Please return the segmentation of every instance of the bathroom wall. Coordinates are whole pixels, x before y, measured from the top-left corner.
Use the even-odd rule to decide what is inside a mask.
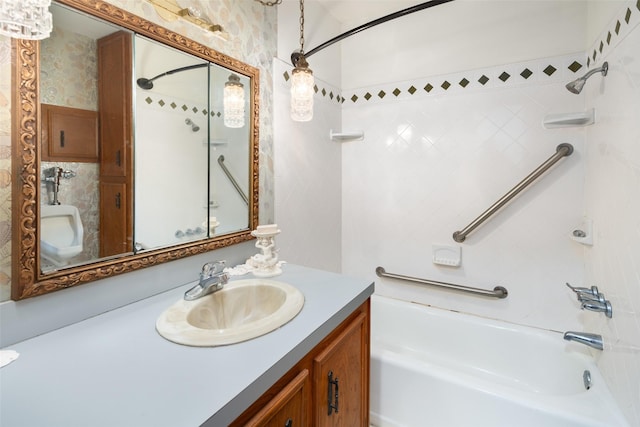
[[[599,66],[605,59],[609,64],[608,76],[590,80],[585,87],[585,108],[596,108],[597,123],[587,129],[587,142],[585,152],[586,183],[585,194],[585,217],[593,221],[593,246],[584,247],[587,285],[597,285],[613,305],[613,319],[608,319],[600,314],[585,312],[582,316],[585,330],[602,334],[606,346],[599,359],[599,364],[616,399],[632,426],[640,426],[640,201],[638,194],[640,182],[640,3],[630,0],[621,8],[617,8],[614,18],[599,30],[598,36],[587,51],[589,58]]]
[[[290,117],[290,78],[292,67],[289,55],[299,47],[299,5],[295,2],[285,2],[278,6],[278,57],[274,62],[274,116],[275,220],[283,232],[276,238],[280,259],[296,264],[338,272],[341,268],[341,180],[341,144],[329,139],[329,129],[341,130],[341,111],[342,99],[338,88],[340,83],[340,44],[310,57],[309,62],[315,78],[316,91],[313,120],[308,122],[294,122]],[[318,2],[305,2],[305,51],[309,50],[339,33],[339,23],[327,14]]]
[[[17,341],[64,326],[197,279],[202,264],[213,259],[225,259],[231,264],[241,262],[255,251],[251,241],[227,248],[145,269],[58,292],[18,302],[6,301],[0,304],[0,346],[5,346]],[[202,9],[205,14],[221,24],[230,35],[229,41],[223,41],[182,20],[167,22],[159,18],[152,6],[145,2],[133,2],[125,0],[112,0],[111,3],[259,68],[261,81],[260,94],[260,223],[270,223],[274,218],[272,142],[273,138],[272,97],[272,62],[276,54],[276,11],[251,0],[201,2],[184,0],[180,3],[185,7],[192,5]],[[11,195],[10,172],[11,120],[10,115],[11,77],[11,42],[5,37],[0,37],[0,137],[0,256],[0,281],[3,296],[8,297],[10,286],[10,239]]]

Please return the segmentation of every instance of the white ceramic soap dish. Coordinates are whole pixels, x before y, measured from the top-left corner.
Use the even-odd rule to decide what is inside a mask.
[[[432,259],[434,264],[443,265],[445,266],[456,267],[460,266],[461,262],[461,249],[459,246],[437,245],[432,245],[433,258]]]

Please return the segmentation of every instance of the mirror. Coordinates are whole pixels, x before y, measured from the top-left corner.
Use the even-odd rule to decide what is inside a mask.
[[[13,264],[12,299],[22,299],[253,239],[249,232],[258,225],[258,156],[259,70],[104,2],[92,0],[59,0],[64,7],[82,12],[84,20],[102,19],[100,25],[92,21],[89,28],[108,28],[98,38],[95,59],[80,67],[97,67],[98,84],[79,79],[78,61],[90,55],[81,54],[67,58],[47,50],[57,41],[14,40],[13,99],[16,106],[13,116],[15,186],[13,192]],[[62,226],[67,229],[77,219],[84,234],[79,253],[64,252],[71,243],[58,249],[50,231]],[[223,93],[228,86],[241,87],[245,100],[235,104],[235,115],[225,114]],[[76,85],[83,84],[77,96],[67,96],[73,87],[66,86],[56,63],[67,62],[77,71],[69,74]],[[69,25],[78,32],[82,27],[75,16]],[[152,80],[152,89],[135,84],[144,79]],[[56,98],[73,99],[73,103],[60,103]],[[83,190],[71,190],[74,182]]]

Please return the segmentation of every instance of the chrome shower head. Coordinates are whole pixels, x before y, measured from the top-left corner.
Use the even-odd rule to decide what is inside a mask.
[[[604,76],[606,76],[608,71],[608,62],[604,62],[602,66],[598,68],[591,70],[583,76],[567,84],[566,85],[567,90],[575,94],[580,94],[588,78],[594,74],[600,72]]]

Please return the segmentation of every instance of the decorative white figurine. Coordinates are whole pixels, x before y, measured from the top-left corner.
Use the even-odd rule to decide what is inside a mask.
[[[253,274],[258,277],[272,277],[281,274],[282,270],[278,265],[278,257],[274,239],[280,232],[276,224],[258,226],[257,229],[250,233],[257,238],[256,247],[262,252],[253,256],[246,261],[248,265],[254,268]]]

